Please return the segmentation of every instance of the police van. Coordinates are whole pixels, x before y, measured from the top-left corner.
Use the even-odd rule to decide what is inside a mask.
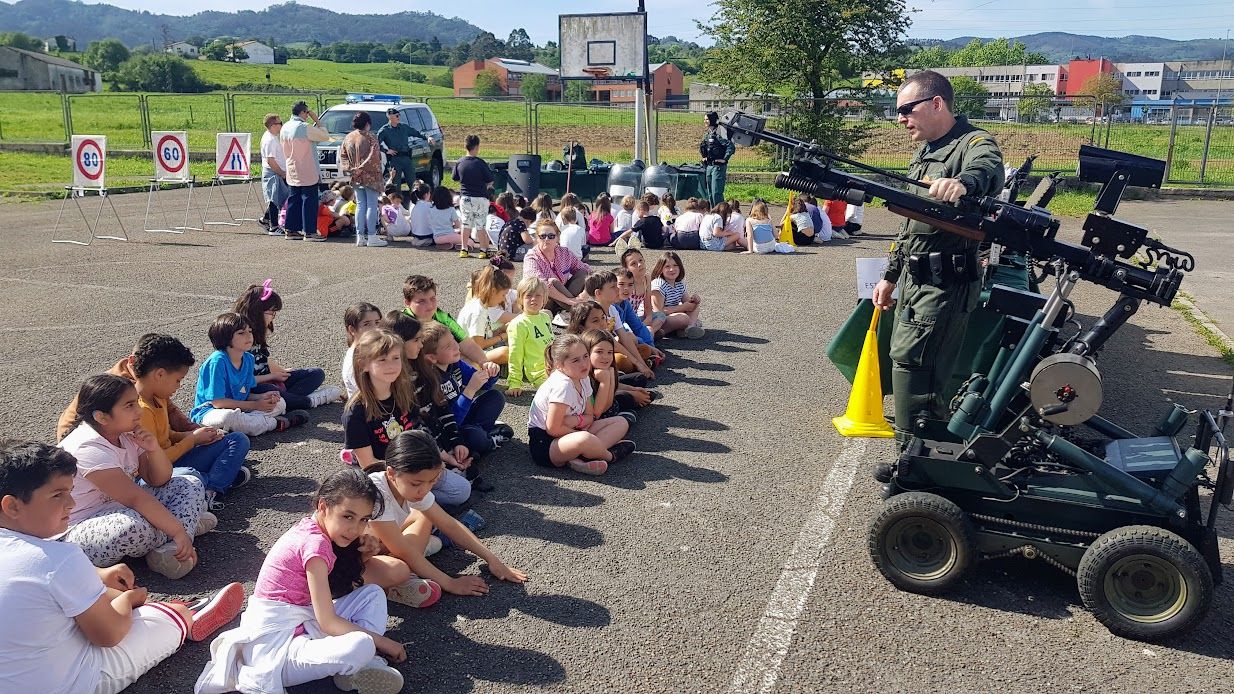
[[[386,112],[390,107],[398,109],[401,122],[424,134],[427,139],[411,137],[409,143],[416,177],[427,182],[435,188],[441,184],[444,170],[444,134],[436,117],[426,103],[404,103],[399,95],[380,94],[349,94],[344,103],[328,107],[319,117],[319,125],[330,133],[332,139],[318,144],[318,156],[323,184],[350,180],[350,174],[339,171],[338,154],[343,138],[352,130],[352,120],[356,113],[363,111],[370,115],[374,136],[389,121]],[[385,155],[382,155],[384,169]]]

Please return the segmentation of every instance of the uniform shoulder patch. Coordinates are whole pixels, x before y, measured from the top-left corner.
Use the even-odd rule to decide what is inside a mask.
[[[986,141],[997,144],[996,143],[993,136],[987,133],[976,133],[969,139],[968,144],[970,146]]]

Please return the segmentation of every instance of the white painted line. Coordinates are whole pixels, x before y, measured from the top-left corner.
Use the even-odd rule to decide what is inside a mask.
[[[785,562],[766,609],[742,656],[728,690],[733,694],[759,693],[766,694],[774,689],[783,660],[788,653],[797,627],[797,622],[809,598],[826,548],[830,541],[856,472],[866,450],[866,439],[850,439],[834,461],[813,506],[807,515],[789,558]]]

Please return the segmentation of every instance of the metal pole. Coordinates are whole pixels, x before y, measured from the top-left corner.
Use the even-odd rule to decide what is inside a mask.
[[[1223,45],[1223,53],[1221,65],[1218,70],[1218,88],[1210,112],[1206,128],[1205,139],[1201,157],[1199,182],[1203,185],[1206,174],[1206,168],[1213,130],[1221,100],[1222,85],[1221,81],[1227,56],[1226,47],[1228,46],[1229,30],[1227,29],[1226,35]]]

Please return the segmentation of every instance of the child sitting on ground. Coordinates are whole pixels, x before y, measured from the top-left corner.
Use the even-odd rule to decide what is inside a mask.
[[[415,202],[409,211],[410,221],[410,241],[413,247],[424,248],[435,246],[431,226],[431,212],[433,205],[431,201],[432,193],[432,188],[422,181],[417,182],[411,193]]]
[[[699,318],[701,299],[697,294],[688,294],[685,283],[685,271],[680,256],[676,253],[671,251],[666,253],[657,262],[652,271],[651,300],[653,311],[665,313],[667,317],[662,331],[669,334],[678,333],[687,338],[692,339],[701,338],[705,333]]]
[[[606,270],[593,273],[587,277],[585,287],[587,292],[604,311],[607,332],[616,339],[616,366],[623,373],[639,373],[649,380],[653,380],[656,376],[646,361],[652,356],[652,348],[646,345],[640,345],[625,323],[617,304],[621,301],[618,286],[618,279],[615,273]]]
[[[767,204],[760,199],[755,201],[751,209],[750,217],[746,220],[745,227],[747,253],[767,254],[774,252],[777,243],[775,231],[768,216]]]
[[[740,245],[739,236],[734,232],[729,232],[727,227],[730,210],[726,202],[719,202],[708,214],[704,216],[700,225],[700,244],[698,248],[702,250],[719,251],[729,250]]]
[[[358,389],[353,360],[355,344],[359,337],[371,330],[376,329],[382,318],[379,307],[367,302],[360,302],[350,306],[345,310],[344,319],[348,347],[343,358],[341,370],[341,376],[345,392],[348,399],[354,396]]]
[[[275,331],[275,319],[283,307],[281,297],[272,288],[272,280],[267,280],[261,285],[251,285],[236,301],[233,311],[246,319],[252,331],[252,346],[249,350],[254,358],[254,372],[257,384],[254,393],[278,392],[287,402],[288,410],[305,410],[341,400],[342,392],[337,386],[323,386],[325,375],[324,369],[314,367],[289,370],[270,360],[269,338]]]
[[[428,212],[427,218],[429,230],[433,237],[434,244],[438,249],[451,250],[458,248],[464,257],[469,257],[469,240],[460,233],[460,221],[454,205],[454,195],[450,189],[440,186],[432,191],[431,201],[432,205]]]
[[[531,207],[524,207],[519,209],[515,218],[503,227],[499,239],[498,247],[508,260],[521,262],[533,245],[533,239],[529,230],[535,223],[536,213]]]
[[[330,475],[321,485],[313,502],[314,515],[301,519],[276,542],[264,559],[251,600],[238,628],[222,633],[210,646],[211,659],[196,682],[196,694],[220,694],[237,690],[273,692],[331,676],[339,690],[391,694],[400,692],[405,682],[400,672],[386,664],[406,661],[405,646],[385,636],[388,619],[387,595],[380,585],[367,581],[371,571],[390,581],[386,565],[372,562],[363,550],[371,546],[363,539],[368,521],[384,511],[381,494],[364,472],[346,468]]]
[[[423,431],[413,430],[395,435],[387,448],[384,468],[369,475],[384,499],[384,510],[370,521],[368,532],[380,543],[379,554],[370,560],[370,564],[383,563],[391,567],[392,579],[409,574],[412,578],[387,590],[387,596],[393,601],[418,607],[427,607],[436,601],[442,589],[454,595],[471,596],[487,594],[489,586],[478,576],[450,577],[425,558],[441,545],[440,539],[432,533],[436,529],[453,544],[474,554],[487,563],[494,578],[521,584],[528,579],[524,572],[509,567],[480,541],[466,525],[453,518],[438,505],[439,495],[435,490],[434,479],[453,474],[443,470],[441,453],[432,437]]]
[[[125,557],[145,557],[150,569],[174,580],[183,577],[196,565],[197,555],[192,543],[205,511],[204,487],[198,477],[172,475],[172,466],[153,435],[140,426],[141,409],[136,388],[125,378],[104,373],[87,379],[78,393],[80,423],[58,446],[77,458],[77,471],[72,490],[73,506],[63,540],[79,545],[96,567],[107,567],[121,562]],[[211,516],[209,525],[218,522]]]
[[[634,214],[636,203],[636,199],[630,195],[624,195],[620,202],[620,208],[615,216],[613,232],[613,244],[620,238],[626,238],[628,244],[628,238],[624,235],[632,228],[634,221]]]
[[[644,257],[640,250],[632,247],[623,252],[620,257],[622,268],[633,274],[633,284],[630,290],[629,300],[634,310],[638,314],[653,336],[659,333],[667,317],[666,313],[653,311],[649,298],[650,292],[650,280],[648,276]]]
[[[422,347],[417,362],[417,371],[430,381],[435,370],[441,392],[452,408],[464,443],[474,457],[481,457],[503,445],[513,437],[513,430],[498,419],[505,404],[504,395],[493,387],[497,380],[498,366],[489,362],[479,371],[462,359],[459,344],[444,325],[433,323],[422,327]]]
[[[201,642],[239,614],[245,597],[242,584],[232,583],[208,599],[191,605],[148,601],[148,589],[137,586],[132,570],[123,563],[96,569],[77,544],[52,539],[64,533],[74,501],[71,494],[78,466],[72,454],[41,443],[3,439],[0,443],[0,557],[0,612],[6,616],[0,623],[0,690],[7,692],[120,692],[178,649],[188,639]]]
[[[388,236],[393,238],[410,236],[413,230],[412,223],[403,207],[403,195],[395,190],[388,195],[388,202],[380,208],[380,220]]]
[[[195,396],[195,405],[189,416],[197,424],[214,427],[227,431],[238,431],[253,436],[302,425],[308,421],[308,413],[302,410],[287,411],[287,403],[277,390],[258,393],[253,391],[257,384],[253,364],[253,356],[249,351],[253,341],[252,330],[244,317],[234,312],[217,316],[207,333],[215,350],[203,363],[199,370]]]
[[[253,473],[243,464],[251,443],[243,432],[225,433],[214,427],[201,427],[190,433],[177,432],[170,429],[167,406],[195,360],[190,350],[174,337],[163,335],[150,340],[134,354],[132,365],[136,379],[135,385],[141,408],[141,427],[153,435],[176,472],[191,471],[204,483],[206,506],[211,512],[223,508],[216,497],[245,484],[251,479]]]
[[[637,416],[633,411],[634,407],[632,395],[619,391],[618,373],[614,363],[615,348],[612,336],[604,330],[591,329],[583,332],[581,336],[588,350],[591,368],[590,380],[593,392],[592,401],[592,410],[599,419],[619,416],[625,418],[632,427],[637,421]]]
[[[332,211],[337,215],[348,216],[350,224],[354,226],[354,221],[357,207],[354,190],[350,185],[341,185],[337,190],[337,198],[332,207]]]
[[[561,221],[559,241],[560,245],[568,249],[577,257],[585,260],[588,256],[586,244],[587,237],[586,232],[578,222],[578,211],[575,207],[563,207],[558,217]]]
[[[507,394],[513,397],[521,396],[525,384],[533,391],[542,385],[547,376],[545,372],[544,353],[553,338],[551,322],[553,316],[545,309],[548,299],[547,287],[540,278],[530,277],[519,282],[518,293],[521,312],[507,325],[507,334],[509,341],[509,360],[507,386]]]
[[[439,307],[438,303],[436,282],[431,278],[421,275],[411,275],[405,281],[403,287],[404,313],[418,319],[423,326],[435,321],[447,327],[456,340],[460,342],[463,356],[474,365],[485,365],[487,361],[485,353],[473,342],[467,339],[467,333],[449,313]]]
[[[400,432],[418,427],[420,423],[420,411],[415,397],[411,367],[406,358],[403,339],[393,332],[379,329],[362,335],[356,346],[356,368],[359,390],[348,402],[342,417],[345,450],[350,451],[350,461],[368,472],[384,460],[388,443]],[[433,488],[446,504],[457,507],[470,499],[472,486],[463,476],[452,471],[441,476]],[[442,460],[454,467],[458,461],[449,456]]]
[[[459,313],[458,321],[467,333],[467,338],[485,351],[486,360],[499,365],[509,363],[509,347],[503,344],[506,338],[507,325],[514,317],[505,307],[512,284],[509,276],[491,262],[473,273],[469,289],[469,298]]]
[[[606,246],[612,242],[614,220],[611,209],[611,200],[607,194],[602,193],[595,199],[595,208],[588,220],[587,231],[587,240],[589,245]]]
[[[745,225],[746,217],[742,213],[741,202],[734,198],[730,198],[726,203],[729,209],[729,215],[725,227],[725,231],[730,237],[736,239],[736,245],[745,248]]]
[[[635,283],[635,274],[629,270],[621,269],[616,271],[619,302],[615,305],[621,322],[627,330],[633,334],[638,344],[641,355],[646,347],[647,355],[645,359],[653,369],[659,366],[667,356],[655,346],[654,333],[659,327],[654,319],[651,326],[646,325],[630,300]]]
[[[536,221],[545,218],[552,220],[554,217],[554,206],[552,197],[547,193],[542,192],[536,196],[532,203],[531,207],[537,214]]]
[[[144,349],[149,341],[163,337],[155,333],[148,333],[140,338],[133,349],[133,354],[120,360],[104,373],[122,376],[132,382],[137,379],[132,369],[133,355]],[[195,431],[198,427],[175,403],[170,401],[165,404],[171,430],[184,433]],[[78,425],[76,394],[61,414],[56,426],[56,438],[57,442],[62,439]]]
[[[534,396],[528,419],[529,449],[533,462],[541,466],[553,468],[567,467],[582,474],[603,475],[611,464],[625,458],[635,450],[634,442],[621,438],[628,432],[629,423],[624,417],[597,419],[592,407],[591,364],[587,348],[580,335],[566,334],[555,339],[546,350],[545,361],[551,373]]]
[[[675,197],[670,193],[665,193],[661,198],[660,206],[657,211],[657,214],[666,228],[674,225],[678,212]]]
[[[338,193],[334,191],[326,191],[320,199],[317,214],[317,235],[307,235],[307,240],[324,241],[330,236],[340,236],[353,228],[351,219],[345,215],[336,214],[333,209],[333,205],[339,198]]]

